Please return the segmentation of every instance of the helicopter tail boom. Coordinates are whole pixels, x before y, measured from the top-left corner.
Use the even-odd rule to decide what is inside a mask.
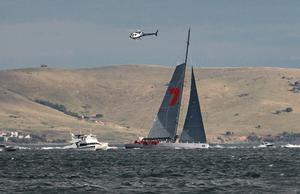
[[[156,37],[158,34],[158,29],[156,32],[152,33],[143,33],[143,36],[155,35]]]

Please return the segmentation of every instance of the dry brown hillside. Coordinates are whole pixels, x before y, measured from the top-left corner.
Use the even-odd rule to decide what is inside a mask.
[[[0,128],[10,128],[25,131],[33,131],[41,133],[47,133],[49,137],[55,138],[62,137],[67,138],[70,130],[77,132],[81,129],[91,130],[98,135],[99,139],[114,142],[126,142],[140,136],[146,135],[160,104],[174,68],[167,68],[158,66],[136,65],[119,66],[89,69],[70,70],[41,68],[0,71]],[[198,80],[198,89],[207,135],[212,142],[219,136],[227,131],[233,131],[236,136],[248,135],[251,131],[263,135],[270,134],[276,134],[284,131],[300,132],[300,93],[290,91],[294,82],[300,80],[300,69],[266,68],[217,68],[213,69],[196,69],[195,73]],[[104,126],[95,123],[77,119],[49,107],[36,103],[36,99],[49,101],[53,103],[62,104],[70,111],[83,115],[94,115],[98,113],[103,115]],[[179,128],[180,129],[187,106],[190,72],[188,70],[187,75],[184,100]],[[282,112],[275,114],[277,110],[283,110],[291,106],[292,112]]]

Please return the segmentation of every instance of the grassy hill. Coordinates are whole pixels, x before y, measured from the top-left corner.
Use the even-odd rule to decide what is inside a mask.
[[[123,142],[130,141],[139,136],[146,136],[158,109],[174,68],[144,65],[125,65],[100,68],[71,70],[43,68],[24,69],[0,71],[0,128],[39,133],[46,133],[49,138],[69,138],[69,131],[77,132],[81,129],[86,132],[90,130],[98,135],[99,139],[114,142]],[[300,132],[300,93],[289,90],[293,89],[292,84],[300,79],[300,69],[266,68],[214,68],[210,69],[195,69],[202,110],[207,134],[210,141],[217,141],[217,137],[228,131],[233,131],[236,137],[247,135],[252,132],[262,135],[277,134],[284,131],[291,132]],[[35,102],[37,100],[44,100],[65,106],[67,110],[86,116],[98,114],[102,114],[104,125],[88,121],[78,119],[51,108]],[[179,125],[179,133],[182,126],[187,107],[190,79],[190,69],[186,75],[186,80],[181,118]],[[293,109],[290,113],[284,110],[289,107]]]

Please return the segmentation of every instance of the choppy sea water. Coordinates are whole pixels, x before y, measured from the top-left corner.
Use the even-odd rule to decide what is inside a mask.
[[[300,149],[278,148],[266,149],[240,148],[232,149],[228,148],[216,149],[186,150],[126,150],[122,149],[102,151],[84,151],[52,149],[47,150],[37,149],[25,149],[14,152],[0,152],[0,193],[296,193],[300,193]]]

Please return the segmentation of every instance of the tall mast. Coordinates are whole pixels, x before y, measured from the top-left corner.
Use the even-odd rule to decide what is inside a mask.
[[[187,63],[188,51],[189,47],[190,35],[190,29],[189,27],[188,36],[187,45],[186,50],[185,61],[185,65]]]
[[[177,65],[170,82],[169,81],[168,87],[156,117],[148,135],[148,138],[160,138],[176,140],[176,135],[179,117],[182,97],[186,67],[188,53],[188,49],[190,36],[190,28],[188,34],[187,46],[186,51],[185,62],[179,65]]]

